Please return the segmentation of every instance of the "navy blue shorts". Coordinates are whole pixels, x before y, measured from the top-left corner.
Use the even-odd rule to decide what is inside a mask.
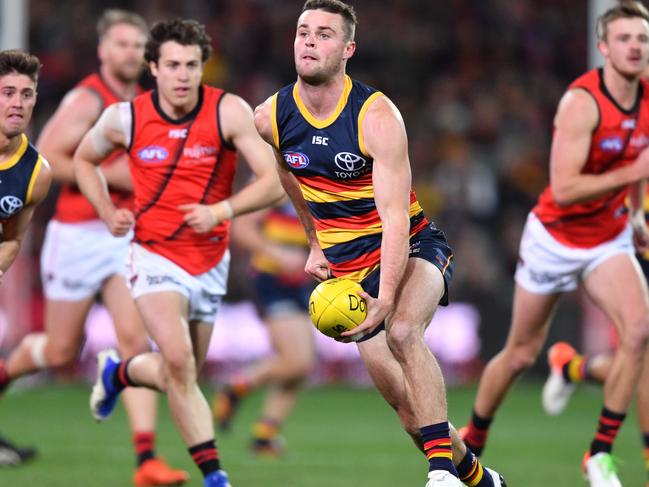
[[[431,263],[439,269],[443,276],[445,289],[444,293],[439,302],[440,305],[444,306],[448,305],[448,291],[454,268],[454,263],[452,250],[448,244],[443,232],[431,223],[410,238],[409,245],[409,258],[421,258]],[[378,296],[380,280],[380,268],[377,268],[364,279],[360,283],[364,290],[374,298]],[[385,328],[385,324],[381,324],[370,334],[365,336],[357,341],[363,341],[373,337]]]
[[[293,312],[306,313],[308,309],[310,295],[316,284],[308,280],[305,284],[292,285],[283,282],[280,276],[267,273],[259,273],[255,275],[254,282],[256,294],[256,304],[262,316],[267,316],[283,312]]]
[[[636,254],[636,256],[640,265],[644,275],[648,282],[649,282],[649,259],[645,258],[644,254]]]

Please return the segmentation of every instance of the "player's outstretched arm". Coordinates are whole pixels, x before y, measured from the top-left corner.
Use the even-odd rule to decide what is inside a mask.
[[[305,230],[310,250],[308,259],[305,266],[305,271],[321,282],[331,277],[330,267],[319,244],[313,220],[307,207],[297,180],[293,174],[286,168],[286,164],[277,147],[273,134],[271,115],[272,96],[255,109],[255,127],[263,139],[272,147],[275,160],[275,165],[281,184],[292,203]]]
[[[634,164],[600,174],[582,174],[582,170],[587,160],[590,149],[592,134],[598,123],[599,115],[596,103],[590,94],[580,89],[574,89],[567,92],[560,101],[554,123],[555,127],[550,158],[550,182],[554,199],[560,205],[567,205],[584,202],[598,197],[611,191],[631,184],[649,176],[649,151],[645,148]]]
[[[84,136],[97,120],[102,111],[102,103],[100,98],[87,88],[76,88],[68,93],[63,99],[56,111],[46,124],[41,132],[36,144],[38,151],[50,162],[53,180],[60,183],[76,183],[72,159],[75,151]]]
[[[379,97],[370,106],[363,122],[364,141],[367,152],[374,159],[373,174],[374,197],[383,228],[380,268],[380,287],[376,300],[364,292],[360,295],[368,302],[367,319],[352,331],[343,333],[343,337],[362,335],[370,332],[385,319],[394,306],[397,289],[403,277],[408,257],[408,244],[410,223],[409,214],[411,182],[411,174],[407,144],[407,137],[403,120],[396,106],[387,97]]]
[[[84,195],[91,203],[97,211],[100,217],[106,224],[111,233],[116,236],[123,236],[129,231],[134,222],[133,214],[129,210],[116,208],[109,197],[108,186],[99,166],[106,156],[116,149],[121,148],[126,148],[128,144],[125,133],[130,133],[130,129],[123,127],[119,111],[119,104],[114,104],[107,108],[96,123],[87,133],[82,140],[74,155],[73,162],[77,183]]]
[[[0,243],[0,277],[4,274],[14,261],[20,249],[20,246],[25,233],[32,219],[35,209],[46,197],[50,187],[52,179],[52,171],[48,163],[45,159],[41,159],[41,164],[35,177],[34,185],[23,210],[3,224],[2,231],[2,240]]]

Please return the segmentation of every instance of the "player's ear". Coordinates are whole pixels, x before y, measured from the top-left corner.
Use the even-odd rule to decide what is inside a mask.
[[[608,54],[608,45],[606,41],[602,40],[598,40],[597,43],[597,47],[602,56],[606,57]]]
[[[157,77],[158,69],[157,63],[154,61],[149,61],[148,65],[150,72],[153,75],[151,76]]]
[[[352,57],[355,51],[356,47],[356,42],[354,41],[350,41],[348,42],[347,42],[343,56],[343,59],[347,60],[348,59]]]

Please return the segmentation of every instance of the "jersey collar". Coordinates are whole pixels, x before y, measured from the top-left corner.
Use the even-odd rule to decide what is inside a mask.
[[[312,115],[300,97],[298,91],[298,84],[295,82],[293,89],[293,97],[298,109],[301,114],[309,124],[318,129],[322,129],[332,124],[338,117],[347,104],[348,98],[352,88],[352,83],[351,78],[347,75],[344,76],[344,87],[335,109],[326,119],[321,120]]]

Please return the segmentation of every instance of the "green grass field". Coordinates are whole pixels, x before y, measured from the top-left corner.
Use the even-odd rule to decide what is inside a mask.
[[[401,431],[396,417],[373,390],[327,387],[307,390],[285,431],[290,453],[283,460],[258,460],[247,452],[248,431],[261,397],[257,394],[244,404],[231,434],[218,438],[222,459],[235,487],[385,487],[424,486],[427,463]],[[38,446],[41,456],[28,466],[0,470],[0,486],[93,487],[129,486],[132,472],[133,456],[125,416],[121,407],[109,422],[98,425],[91,419],[87,408],[88,386],[68,385],[22,390],[10,394],[0,402],[0,431],[21,444]],[[485,463],[494,466],[505,475],[510,487],[572,487],[586,485],[580,476],[580,459],[591,438],[601,403],[600,390],[586,387],[576,394],[566,413],[558,418],[548,418],[541,412],[539,400],[540,384],[518,384],[495,423],[490,443],[484,458]],[[615,454],[625,460],[619,470],[624,486],[643,487],[646,483],[635,419],[632,412],[616,444]],[[202,485],[199,473],[192,464],[174,428],[165,404],[161,402],[158,452],[175,466],[186,468],[192,475],[191,487]],[[452,389],[449,394],[451,417],[459,426],[468,418],[474,389]]]

